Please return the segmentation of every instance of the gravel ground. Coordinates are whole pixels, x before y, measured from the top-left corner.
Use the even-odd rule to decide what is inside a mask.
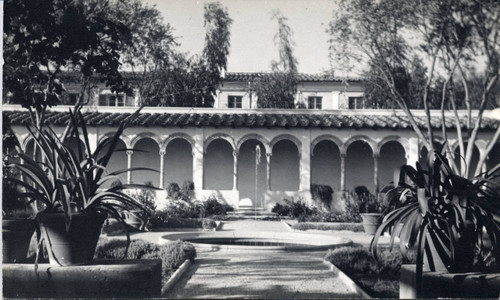
[[[249,298],[284,299],[341,298],[354,298],[358,296],[353,293],[322,264],[323,251],[313,253],[309,252],[252,252],[218,251],[220,252],[201,253],[189,270],[169,293],[163,296],[169,298]]]

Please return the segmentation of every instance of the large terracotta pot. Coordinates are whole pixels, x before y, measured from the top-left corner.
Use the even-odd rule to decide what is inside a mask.
[[[35,230],[36,222],[30,219],[4,219],[2,222],[2,263],[20,263],[25,262],[31,239]]]
[[[72,220],[68,231],[66,230],[64,214],[60,213],[39,213],[38,218],[43,239],[49,255],[49,263],[52,265],[60,265],[64,266],[73,265],[82,265],[91,263],[92,261],[103,223],[106,217],[98,213],[90,214],[76,213],[72,214]]]
[[[362,223],[364,230],[367,234],[374,235],[376,231],[381,224],[382,220],[382,214],[380,213],[363,213],[365,214],[360,214],[362,219]]]

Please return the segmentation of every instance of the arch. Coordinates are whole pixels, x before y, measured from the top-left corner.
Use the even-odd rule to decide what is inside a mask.
[[[244,143],[249,140],[253,140],[252,139],[259,141],[264,147],[266,151],[266,153],[271,153],[269,145],[269,142],[263,137],[257,134],[248,134],[244,136],[237,142],[237,145],[236,150],[239,152],[240,149],[243,144]]]
[[[147,182],[152,182],[154,186],[159,186],[160,182],[159,181],[160,164],[159,145],[155,139],[147,136],[144,136],[136,140],[133,144],[133,153],[132,157],[131,162],[133,168],[138,167],[144,167],[152,169],[158,171],[156,172],[149,171],[143,170],[136,170],[131,173],[131,178],[132,182],[141,184],[145,184]]]
[[[434,136],[434,140],[433,144],[435,145],[439,144],[440,146],[443,145],[444,141],[444,139],[440,136]],[[424,148],[426,148],[424,143],[420,141],[419,144],[419,149],[420,153]]]
[[[358,135],[350,138],[344,143],[343,148],[341,148],[341,154],[346,154],[348,149],[351,144],[355,142],[362,141],[366,142],[370,147],[374,155],[378,154],[377,149],[378,151],[376,142],[367,136],[363,135]]]
[[[301,153],[301,148],[302,143],[299,139],[292,135],[288,134],[282,134],[277,136],[270,142],[269,147],[271,154],[273,150],[273,148],[276,144],[277,143],[284,140],[288,140],[294,143],[296,146],[298,150],[298,154],[300,157]]]
[[[205,189],[214,190],[233,190],[234,170],[234,149],[230,142],[223,138],[215,138],[204,145],[206,145],[205,155],[203,160],[204,168],[203,177],[204,175],[204,181],[203,185]]]
[[[388,140],[380,146],[379,151],[379,156],[378,171],[378,180],[381,188],[386,186],[394,180],[394,171],[399,169],[407,163],[407,151],[397,138],[396,139]]]
[[[131,142],[129,137],[125,135],[121,134],[123,135],[120,135],[120,139],[125,145],[127,149],[131,149]],[[115,133],[113,132],[109,132],[100,136],[98,140],[98,143],[100,143],[104,140],[113,137]]]
[[[324,135],[319,136],[312,141],[311,146],[311,154],[315,153],[314,152],[314,149],[318,143],[319,143],[326,140],[330,141],[336,144],[340,151],[341,150],[342,151],[344,144],[340,139],[332,135],[326,134]]]
[[[139,142],[142,139],[147,138],[151,139],[157,143],[159,148],[161,145],[161,141],[159,137],[155,134],[150,132],[145,132],[137,135],[131,139],[130,144],[131,148],[135,148],[134,147],[138,141]]]
[[[318,184],[331,186],[334,189],[340,189],[341,165],[341,157],[340,152],[341,147],[334,140],[327,138],[317,139],[314,142],[314,146],[311,150],[310,170],[311,176],[311,184]]]
[[[374,145],[369,143],[366,139],[357,137],[359,138],[354,138],[348,143],[346,143],[345,150],[345,187],[347,190],[351,190],[358,186],[365,186],[373,193],[376,189],[374,182],[375,177],[374,159],[375,154],[372,147]]]
[[[166,139],[164,139],[162,143],[158,144],[160,145],[160,150],[166,150],[167,147],[169,143],[176,139],[183,139],[187,141],[191,146],[192,149],[196,148],[195,147],[195,142],[193,138],[189,135],[185,133],[180,132],[169,135]]]
[[[222,139],[228,142],[231,146],[233,150],[233,151],[237,149],[236,148],[234,140],[230,135],[222,133],[218,133],[210,136],[204,141],[204,152],[206,155],[208,147],[213,141],[214,141],[218,139]]]
[[[174,135],[165,145],[164,169],[162,170],[164,174],[164,186],[169,186],[167,185],[174,182],[181,186],[185,180],[193,181],[193,145],[189,139],[185,138],[186,135]],[[204,187],[196,187],[197,189],[201,189]]]
[[[393,135],[392,136],[388,136],[382,139],[377,145],[377,151],[376,153],[380,154],[380,151],[385,144],[389,142],[398,142],[403,148],[405,152],[405,157],[407,157],[409,153],[409,143],[408,139],[401,137]]]
[[[296,191],[299,189],[300,179],[300,148],[292,141],[286,138],[276,141],[275,146],[271,148],[272,154],[270,158],[270,177],[269,181],[271,190],[286,191]]]

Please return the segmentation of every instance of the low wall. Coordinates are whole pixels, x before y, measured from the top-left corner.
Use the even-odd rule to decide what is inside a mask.
[[[140,298],[159,297],[161,293],[161,260],[96,260],[92,265],[59,267],[46,264],[39,264],[37,273],[33,264],[3,264],[3,296],[11,298],[61,298],[78,297],[87,298],[91,297],[108,298],[115,297],[120,298]]]
[[[452,274],[440,272],[432,272],[424,271],[422,281],[422,294],[417,296],[420,298],[436,298],[440,297],[451,298],[498,298],[500,295],[500,273],[456,273]],[[400,299],[412,299],[417,298],[416,275],[416,265],[403,265],[401,269],[400,286]]]

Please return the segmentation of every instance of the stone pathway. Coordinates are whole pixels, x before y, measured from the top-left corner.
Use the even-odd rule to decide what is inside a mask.
[[[357,298],[356,294],[351,291],[326,268],[322,263],[323,252],[316,253],[296,252],[249,252],[222,251],[199,253],[198,257],[190,269],[175,286],[170,292],[163,296],[167,298],[211,298],[215,299],[222,298],[255,298],[278,299],[347,298]]]
[[[224,250],[213,252],[199,252],[195,262],[188,271],[169,293],[163,296],[167,298],[253,298],[284,299],[340,298],[354,298],[358,296],[352,292],[339,280],[328,269],[322,262],[325,251],[313,252],[299,252],[233,251]],[[272,231],[289,232],[287,226],[281,222],[243,220],[239,221],[224,222],[223,230]]]

